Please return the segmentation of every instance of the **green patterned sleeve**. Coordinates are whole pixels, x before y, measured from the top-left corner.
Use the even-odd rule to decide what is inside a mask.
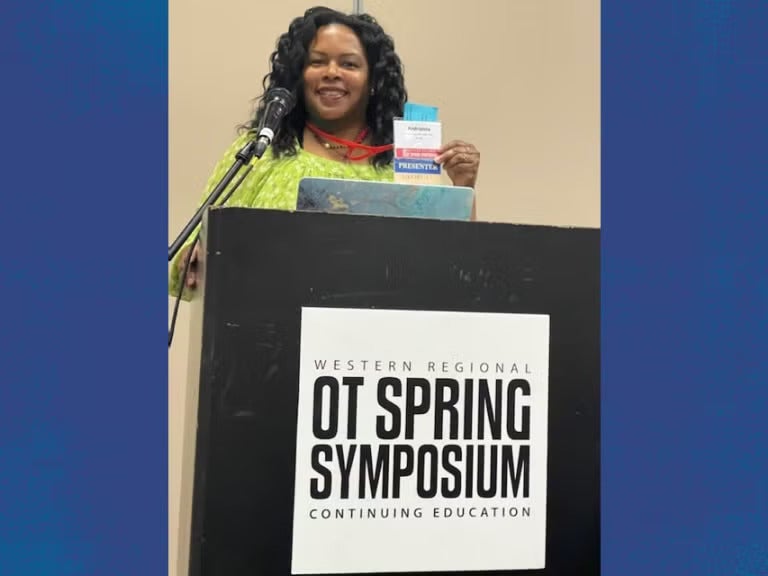
[[[204,203],[213,189],[221,180],[226,173],[232,166],[235,160],[236,153],[244,146],[246,141],[250,137],[247,132],[240,136],[231,144],[217,164],[210,175],[199,203],[198,207]],[[181,275],[183,271],[182,257],[187,247],[192,244],[198,233],[200,225],[198,225],[175,256],[170,263],[169,284],[169,296],[177,297],[181,283]],[[186,301],[190,301],[195,291],[185,287],[181,298]]]

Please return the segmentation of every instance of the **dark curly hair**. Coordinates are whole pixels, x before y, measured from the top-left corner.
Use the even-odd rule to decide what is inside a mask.
[[[372,146],[391,144],[393,140],[393,118],[402,116],[407,97],[401,60],[395,52],[393,39],[387,35],[374,18],[367,14],[349,15],[324,7],[315,7],[306,11],[304,15],[293,20],[287,32],[281,35],[270,58],[271,72],[263,78],[264,94],[260,97],[254,118],[243,127],[248,130],[256,130],[260,124],[265,108],[264,95],[273,87],[283,87],[292,91],[296,97],[296,105],[286,117],[271,146],[275,157],[296,154],[296,141],[303,145],[303,134],[307,115],[303,95],[303,73],[307,61],[309,49],[318,29],[328,24],[342,24],[353,30],[360,40],[366,54],[369,70],[369,86],[373,91],[369,98],[366,115]],[[393,152],[389,151],[372,157],[370,162],[378,167],[392,163]]]

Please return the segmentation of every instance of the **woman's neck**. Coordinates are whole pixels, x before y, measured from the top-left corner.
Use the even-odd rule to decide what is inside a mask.
[[[360,119],[347,121],[332,121],[330,122],[319,119],[311,119],[308,121],[324,132],[340,138],[352,141],[357,139],[365,128],[365,121]]]

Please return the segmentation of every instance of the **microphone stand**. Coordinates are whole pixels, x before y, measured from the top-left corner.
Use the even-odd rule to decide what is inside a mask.
[[[200,223],[204,211],[216,201],[243,166],[249,163],[253,157],[260,159],[271,142],[265,138],[251,139],[236,154],[236,159],[232,166],[217,185],[174,242],[169,248],[169,263],[187,240],[196,226]],[[172,344],[179,306],[191,261],[191,257],[186,260],[185,266],[180,278],[180,287],[175,302],[169,335],[168,347]],[[245,171],[229,191],[222,201],[222,205],[228,200],[252,169],[254,165],[249,165]],[[198,242],[199,233],[191,245],[193,246]]]
[[[215,204],[221,195],[244,165],[248,164],[246,171],[240,177],[226,195],[221,203],[223,206],[253,168],[252,158],[261,159],[275,136],[275,131],[284,117],[295,105],[295,98],[291,92],[284,88],[279,87],[272,90],[267,96],[268,101],[266,105],[264,114],[257,132],[258,136],[248,141],[235,155],[235,160],[227,172],[199,208],[173,243],[169,247],[168,262],[172,261],[179,251],[189,238],[201,221],[206,209]],[[169,349],[172,343],[179,304],[182,297],[191,261],[191,255],[186,260],[181,279],[169,331]],[[193,241],[192,246],[196,244],[199,238],[199,232]]]
[[[215,203],[243,166],[249,163],[254,156],[260,159],[266,148],[264,140],[255,138],[250,140],[237,152],[235,161],[228,171],[222,178],[179,235],[169,248],[168,261],[172,260],[187,240],[193,231],[199,224],[206,209]]]

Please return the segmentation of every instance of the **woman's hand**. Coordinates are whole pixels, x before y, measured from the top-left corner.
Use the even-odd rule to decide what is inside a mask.
[[[191,255],[191,260],[186,280],[186,287],[190,289],[196,288],[198,279],[198,268],[199,244],[195,242]],[[177,261],[179,276],[183,275],[185,266],[190,253],[190,246],[186,246],[182,251],[180,256]]]
[[[443,146],[439,151],[438,155],[435,159],[435,162],[442,165],[445,171],[455,186],[464,186],[474,188],[477,180],[480,158],[480,153],[473,145],[463,141],[458,140],[454,140]]]

